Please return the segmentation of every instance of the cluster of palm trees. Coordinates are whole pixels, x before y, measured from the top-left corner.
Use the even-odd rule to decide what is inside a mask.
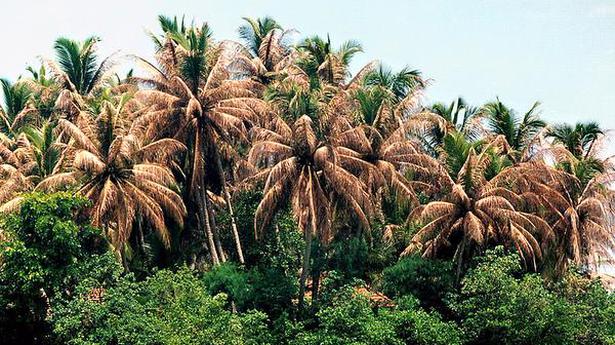
[[[155,63],[136,56],[111,56],[99,62],[96,52],[97,37],[78,42],[62,37],[55,42],[56,60],[42,60],[42,67],[12,83],[3,79],[4,106],[0,112],[0,200],[3,212],[17,209],[23,192],[70,189],[92,200],[87,212],[93,224],[103,228],[116,252],[125,260],[134,245],[144,245],[144,233],[156,233],[163,246],[170,247],[176,231],[198,234],[204,255],[215,265],[233,258],[244,264],[241,230],[236,224],[232,201],[238,189],[261,188],[263,195],[253,222],[256,238],[275,227],[275,215],[289,207],[308,244],[318,240],[325,247],[341,230],[370,238],[374,225],[390,222],[391,204],[408,206],[407,220],[388,229],[417,228],[402,255],[416,253],[431,257],[452,257],[459,263],[493,245],[501,244],[518,252],[530,268],[549,267],[560,273],[571,264],[589,266],[599,257],[608,258],[615,247],[613,220],[612,163],[599,155],[605,132],[595,123],[550,126],[539,118],[537,103],[521,116],[498,100],[475,108],[460,98],[449,104],[422,105],[421,95],[428,84],[419,71],[406,68],[395,72],[375,60],[352,76],[348,64],[363,48],[351,40],[335,48],[330,38],[310,37],[291,45],[292,30],[285,30],[272,18],[250,19],[238,30],[243,43],[215,40],[208,25],[187,25],[184,20],[159,16],[161,32],[150,34],[156,46]],[[217,212],[229,213],[234,248],[225,248],[216,221]],[[134,68],[124,77],[117,76],[117,62],[129,58]],[[309,244],[305,250],[301,286],[306,284],[311,252]]]

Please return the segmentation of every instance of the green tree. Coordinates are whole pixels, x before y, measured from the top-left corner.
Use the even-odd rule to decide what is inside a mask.
[[[464,330],[469,337],[470,344],[598,344],[610,344],[615,338],[615,326],[611,320],[613,311],[612,304],[613,297],[596,284],[592,284],[588,289],[568,292],[567,296],[546,287],[546,283],[539,274],[523,274],[519,258],[516,254],[505,255],[501,246],[477,259],[477,266],[470,270],[462,282],[460,294],[452,303],[453,309],[457,312]]]
[[[107,251],[107,244],[99,230],[88,225],[84,219],[76,217],[78,213],[88,203],[86,199],[75,197],[69,193],[46,194],[31,194],[25,198],[18,213],[12,214],[3,219],[0,246],[0,338],[9,343],[19,339],[25,342],[48,343],[48,325],[46,318],[53,313],[52,301],[73,294],[78,281],[91,286],[95,281],[97,286],[104,286],[117,280],[120,269],[114,257]]]
[[[162,270],[141,282],[136,282],[129,277],[120,281],[117,285],[105,290],[100,300],[95,300],[84,290],[66,303],[53,314],[53,331],[58,340],[64,344],[215,344],[253,345],[270,343],[269,333],[266,326],[266,315],[260,312],[250,312],[243,314],[234,314],[224,308],[227,304],[226,295],[222,294],[211,296],[205,284],[190,270],[184,268],[175,273],[167,270]]]

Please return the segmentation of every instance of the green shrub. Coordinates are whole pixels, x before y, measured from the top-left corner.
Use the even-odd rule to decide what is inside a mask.
[[[458,326],[453,322],[445,322],[437,312],[427,312],[419,307],[419,301],[410,295],[397,300],[398,306],[391,311],[384,311],[383,315],[388,321],[394,325],[397,336],[402,339],[404,344],[431,345],[455,345],[463,343],[462,333]]]
[[[419,256],[410,256],[402,259],[394,265],[387,268],[383,271],[382,288],[384,293],[392,298],[410,295],[417,297],[420,301],[422,306],[428,308],[435,307],[441,310],[444,305],[443,301],[447,295],[454,290],[454,275],[451,262],[432,259],[426,259]]]
[[[426,312],[420,308],[417,301],[411,297],[404,299],[401,304],[394,308],[373,309],[367,298],[354,292],[353,288],[348,286],[339,290],[336,296],[331,299],[330,303],[317,312],[315,329],[300,331],[291,343],[295,345],[322,344],[461,344],[461,333],[456,324],[442,321],[438,314]]]
[[[135,282],[127,277],[116,286],[105,290],[101,301],[92,300],[85,291],[76,298],[57,308],[53,318],[54,324],[54,332],[60,342],[68,344],[264,344],[270,343],[270,335],[266,326],[267,316],[260,312],[250,312],[242,314],[233,314],[225,308],[227,303],[225,294],[211,296],[206,285],[188,269],[182,269],[176,273],[164,269],[142,282]]]
[[[488,253],[477,260],[477,266],[470,270],[462,282],[461,291],[453,305],[472,344],[612,344],[615,336],[613,297],[595,284],[589,289],[569,298],[547,288],[544,279],[537,274],[523,274],[517,254],[505,255],[501,247]]]
[[[57,193],[48,195],[36,194],[25,196],[19,212],[5,217],[1,224],[4,240],[0,242],[0,339],[9,342],[33,337],[33,341],[44,341],[48,327],[46,316],[54,311],[49,306],[53,301],[73,294],[78,281],[90,285],[105,286],[117,280],[122,269],[108,250],[108,246],[98,229],[92,227],[77,219],[77,214],[87,203],[86,199],[75,197],[69,193]]]

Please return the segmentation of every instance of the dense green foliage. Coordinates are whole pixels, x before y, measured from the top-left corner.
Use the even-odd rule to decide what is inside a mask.
[[[80,295],[65,305],[57,308],[52,320],[54,333],[61,343],[72,344],[252,344],[269,344],[266,315],[261,312],[250,312],[240,315],[234,314],[226,309],[227,297],[223,294],[211,295],[204,282],[187,269],[183,269],[175,273],[163,270],[141,282],[135,282],[129,277],[125,278],[117,285],[105,290],[100,300],[92,300],[88,290],[82,290]]]
[[[612,344],[615,339],[615,296],[606,292],[600,285],[571,272],[557,283],[544,280],[539,274],[523,273],[517,254],[505,254],[501,247],[476,260],[456,288],[454,272],[449,262],[413,257],[405,258],[384,270],[381,284],[383,291],[394,299],[384,305],[371,297],[362,280],[334,272],[323,282],[321,304],[314,312],[297,319],[292,300],[297,294],[295,273],[286,269],[292,268],[295,254],[282,251],[280,244],[288,246],[294,230],[282,228],[277,237],[264,241],[261,250],[269,254],[266,259],[248,269],[225,263],[201,274],[184,266],[175,270],[163,269],[142,280],[135,279],[134,275],[124,273],[97,230],[81,222],[80,211],[88,202],[65,193],[46,195],[36,194],[26,197],[19,214],[9,216],[3,221],[4,237],[0,280],[3,340],[14,343],[26,332],[33,332],[36,342],[71,344],[264,344],[285,343],[297,345],[320,344],[529,344]],[[357,253],[347,252],[350,258]]]
[[[0,333],[14,341],[29,333],[40,341],[47,336],[45,319],[50,313],[50,303],[72,296],[75,292],[78,284],[100,287],[104,287],[118,279],[121,269],[116,259],[109,251],[105,240],[99,230],[88,225],[83,218],[75,216],[87,204],[87,200],[75,197],[68,193],[47,195],[34,194],[26,198],[19,214],[10,215],[2,221],[2,236],[7,238],[0,243]]]
[[[602,287],[593,282],[581,289],[573,285],[566,288],[579,290],[572,294],[548,288],[545,281],[538,274],[523,274],[516,255],[503,255],[500,247],[499,251],[491,252],[479,259],[478,265],[468,273],[462,282],[462,287],[453,304],[453,309],[458,313],[462,326],[472,343],[530,344],[534,343],[547,344],[612,344],[615,339],[615,324],[612,320],[615,315],[615,300],[612,294],[607,294]]]

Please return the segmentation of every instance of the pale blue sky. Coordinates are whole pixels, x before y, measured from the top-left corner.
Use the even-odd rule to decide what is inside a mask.
[[[102,38],[100,49],[102,55],[118,50],[150,58],[153,48],[144,30],[157,28],[156,18],[157,14],[180,15],[211,23],[216,38],[237,39],[236,28],[242,23],[241,16],[274,16],[284,27],[297,29],[301,36],[330,33],[335,45],[349,39],[357,39],[363,44],[365,52],[356,58],[352,65],[355,70],[372,59],[379,59],[395,68],[407,65],[420,70],[434,82],[426,93],[427,101],[450,101],[459,94],[476,106],[496,97],[520,111],[527,109],[535,99],[541,101],[544,117],[552,122],[596,120],[609,129],[615,127],[615,0],[494,1],[395,1],[391,0],[369,1],[348,0],[342,1],[304,0],[300,1],[256,0],[230,1],[167,1],[115,0],[91,2],[70,0],[40,1],[21,0],[11,1],[2,0],[0,15],[3,24],[2,47],[0,54],[0,76],[15,79],[28,64],[36,63],[36,55],[52,56],[51,47],[55,38],[62,36],[80,39],[95,34]]]

